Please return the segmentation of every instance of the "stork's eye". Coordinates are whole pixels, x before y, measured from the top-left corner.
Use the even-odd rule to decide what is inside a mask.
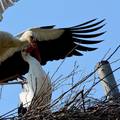
[[[30,36],[30,42],[34,42],[34,37],[32,36]]]
[[[29,38],[33,40],[35,38],[33,36],[29,36],[31,37]]]

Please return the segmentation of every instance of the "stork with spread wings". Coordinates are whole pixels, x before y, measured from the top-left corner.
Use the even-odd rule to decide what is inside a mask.
[[[89,44],[96,44],[101,42],[103,40],[100,40],[92,39],[104,34],[106,32],[95,32],[101,29],[104,25],[103,22],[104,20],[99,21],[95,21],[98,19],[93,19],[82,24],[67,28],[54,28],[54,26],[49,26],[33,28],[29,29],[24,32],[21,33],[14,37],[14,36],[6,32],[0,32],[0,82],[7,82],[27,73],[29,70],[29,63],[25,60],[28,55],[37,59],[41,65],[45,65],[48,61],[63,59],[66,57],[70,57],[74,55],[79,56],[83,55],[82,51],[86,52],[95,50],[98,48],[89,47]]]

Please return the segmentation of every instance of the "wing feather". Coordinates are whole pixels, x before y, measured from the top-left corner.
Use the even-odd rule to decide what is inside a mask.
[[[7,82],[13,80],[22,75],[23,75],[28,72],[29,66],[27,62],[26,63],[22,57],[21,52],[17,52],[15,53],[10,57],[0,64],[0,83],[3,82]]]
[[[71,27],[69,28],[72,29],[73,27],[73,30],[76,26],[76,28],[82,26],[86,25],[93,22],[97,20],[98,19],[92,19],[92,20],[82,23],[82,24]]]
[[[106,24],[101,24],[106,20],[104,19],[100,21],[97,21],[97,19],[93,19],[93,20],[88,21],[79,25],[74,26],[67,28],[52,28],[55,26],[47,26],[28,29],[34,33],[37,40],[38,47],[40,52],[41,60],[41,64],[44,65],[48,61],[56,60],[65,58],[66,56],[71,57],[69,56],[75,55],[77,56],[82,55],[81,51],[91,51],[96,50],[96,48],[92,48],[88,46],[84,46],[80,44],[96,44],[101,42],[103,41],[94,39],[104,34],[106,32],[100,32],[96,33],[96,31],[100,30]],[[20,37],[24,32],[20,33],[22,34],[16,35]]]
[[[82,30],[84,29],[80,30],[81,29],[76,30],[72,30],[73,33],[87,33],[96,31],[102,28],[105,24],[104,24],[100,26],[95,28],[88,29]]]
[[[21,41],[11,36],[9,36],[9,34],[2,32],[0,32],[1,37],[0,40],[0,64],[7,59],[12,56],[12,55],[18,51],[20,51],[27,46],[28,42],[24,41]]]
[[[91,28],[96,26],[100,24],[106,20],[104,19],[100,21],[92,24],[89,24],[85,26],[84,25],[82,26],[83,25],[74,26],[70,29],[76,30],[78,29],[78,30]],[[89,21],[89,23],[90,23],[90,22]]]
[[[92,38],[100,36],[104,34],[106,32],[100,32],[102,33],[90,34],[76,34],[72,33],[73,36],[79,38]]]
[[[81,51],[92,51],[97,49],[98,48],[93,48],[81,45],[82,44],[96,44],[102,42],[102,40],[92,40],[92,38],[95,38],[100,36],[104,34],[106,32],[92,33],[101,29],[105,24],[101,25],[104,21],[105,20],[103,20],[96,22],[96,19],[94,19],[79,25],[67,28],[51,29],[43,29],[37,28],[31,29],[37,36],[38,41],[37,42],[40,51],[41,59],[41,63],[42,65],[46,64],[47,61],[62,59],[68,56],[69,57],[73,55],[80,56],[78,55],[82,55]],[[96,23],[93,23],[94,22]]]

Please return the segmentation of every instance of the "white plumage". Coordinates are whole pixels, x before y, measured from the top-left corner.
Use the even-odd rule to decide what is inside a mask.
[[[36,59],[28,54],[27,54],[23,52],[22,55],[25,61],[27,61],[29,64],[29,69],[28,73],[23,77],[27,78],[27,83],[23,85],[23,88],[21,93],[20,94],[20,100],[23,105],[23,107],[24,107],[28,108],[31,103],[31,102],[34,96],[36,100],[38,98],[39,98],[40,106],[43,106],[47,104],[50,104],[51,97],[52,93],[51,82],[49,76],[45,73],[40,64]]]

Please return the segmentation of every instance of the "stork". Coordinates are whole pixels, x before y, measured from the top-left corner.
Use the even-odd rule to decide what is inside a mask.
[[[48,93],[48,95],[47,99],[44,104],[50,102],[51,90],[51,83],[48,75],[43,70],[41,65],[45,65],[48,61],[63,59],[66,57],[70,57],[74,55],[79,56],[83,55],[82,51],[86,52],[89,51],[93,51],[97,49],[97,48],[88,47],[83,45],[96,44],[102,42],[102,40],[91,40],[91,38],[95,38],[99,36],[104,34],[106,32],[103,32],[93,33],[100,29],[106,24],[102,24],[104,20],[98,21],[96,22],[97,18],[92,20],[88,21],[79,25],[74,26],[66,28],[54,28],[54,26],[48,26],[33,28],[31,28],[15,36],[14,36],[7,32],[0,31],[0,83],[8,82],[18,78],[23,75],[27,74],[28,72],[27,81],[28,79],[28,84],[23,86],[23,91],[20,95],[21,102],[23,103],[24,107],[28,107],[30,105],[33,98],[35,90],[37,94]],[[32,90],[33,92],[28,91],[28,90]],[[31,88],[35,88],[34,90]],[[48,90],[47,88],[49,88],[49,92]]]

